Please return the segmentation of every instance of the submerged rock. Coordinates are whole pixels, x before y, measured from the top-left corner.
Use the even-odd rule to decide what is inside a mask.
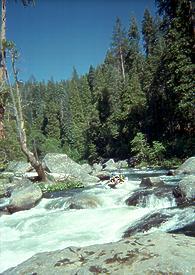
[[[67,202],[67,204],[69,204],[68,208],[71,209],[81,209],[92,208],[96,208],[101,205],[101,203],[99,199],[97,197],[89,195],[84,194],[80,194],[70,198]]]
[[[129,227],[125,232],[123,236],[124,238],[129,237],[136,234],[137,233],[146,232],[150,229],[154,227],[156,228],[160,227],[161,224],[167,221],[168,221],[171,216],[170,214],[158,213],[160,212],[156,213],[155,213],[147,215],[137,222],[136,223],[136,224]]]
[[[176,168],[176,172],[175,170],[176,174],[195,174],[195,157],[192,157],[188,158],[177,170]]]
[[[146,207],[147,205],[148,200],[149,196],[154,196],[160,199],[166,198],[170,200],[173,200],[173,187],[167,185],[166,187],[162,187],[147,189],[140,189],[136,191],[127,199],[126,199],[125,203],[130,206],[138,206]]]
[[[115,243],[103,244],[99,244],[86,247],[69,247],[62,250],[40,253],[14,268],[7,270],[1,274],[7,275],[26,274],[53,275],[57,274],[62,275],[67,274],[76,274],[80,275],[89,274],[107,274],[118,275],[122,274],[126,275],[130,274],[134,275],[141,274],[194,274],[195,268],[194,253],[195,239],[193,238],[182,235],[176,235],[160,232],[156,232],[151,234],[139,235],[129,238],[127,238]]]
[[[142,180],[140,186],[149,187],[161,186],[164,185],[163,179],[162,181],[159,177],[148,177],[146,178],[142,178]]]
[[[191,223],[183,226],[179,228],[172,230],[169,231],[169,233],[180,234],[185,234],[187,236],[195,237],[195,221]]]
[[[25,179],[19,184],[21,184],[20,186],[15,188],[12,193],[10,199],[9,204],[7,207],[8,211],[11,213],[17,212],[18,211],[27,210],[33,207],[39,202],[42,197],[42,192],[39,186],[36,185],[30,182],[29,180]]]

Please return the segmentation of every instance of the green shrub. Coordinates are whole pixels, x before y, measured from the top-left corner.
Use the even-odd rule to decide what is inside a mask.
[[[148,160],[148,157],[150,149],[149,145],[148,145],[145,137],[143,133],[140,132],[139,131],[131,142],[131,152],[138,158],[139,162],[145,161]]]
[[[40,187],[43,193],[47,193],[61,191],[65,191],[71,189],[79,188],[83,188],[84,187],[82,183],[77,181],[65,181],[67,182],[63,182],[49,183],[50,184],[46,183],[39,183],[39,187]]]
[[[153,141],[151,146],[148,144],[146,139],[143,133],[139,132],[137,134],[131,142],[131,152],[135,155],[138,160],[138,165],[144,166],[149,165],[161,165],[163,160],[164,155],[166,151],[165,147],[164,146],[161,142],[157,141]]]

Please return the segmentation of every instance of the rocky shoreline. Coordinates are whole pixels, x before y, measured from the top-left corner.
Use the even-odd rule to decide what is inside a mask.
[[[195,245],[195,239],[191,237],[160,232],[154,232],[156,233],[136,235],[130,238],[126,238],[118,242],[114,243],[95,245],[80,248],[76,247],[70,247],[52,252],[39,253],[23,263],[14,268],[8,270],[2,273],[4,275],[19,275],[23,274],[52,275],[71,275],[75,274],[79,275],[94,274],[110,274],[114,275],[129,274],[135,275],[144,274],[152,275],[161,274],[195,274],[195,261],[194,257]]]

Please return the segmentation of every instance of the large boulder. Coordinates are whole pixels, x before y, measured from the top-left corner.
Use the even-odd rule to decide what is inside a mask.
[[[181,207],[185,207],[191,205],[193,205],[195,201],[195,175],[191,175],[184,177],[179,183],[179,185],[174,188],[173,191],[173,195],[175,198],[177,205]]]
[[[98,182],[99,178],[96,177],[88,174],[85,169],[85,167],[83,167],[71,159],[65,154],[62,154],[48,153],[43,160],[43,164],[45,169],[49,172],[52,173],[65,174],[76,179],[85,185],[90,185]]]
[[[190,157],[192,158],[188,158],[177,170],[176,168],[176,172],[175,170],[176,174],[195,174],[195,157]]]
[[[12,193],[10,199],[9,204],[7,207],[10,213],[13,213],[18,211],[27,210],[33,207],[39,202],[42,197],[42,192],[39,186],[32,183],[27,179],[25,179],[21,181],[20,186],[15,188]]]
[[[134,275],[143,274],[194,274],[195,268],[194,254],[195,240],[194,238],[181,235],[177,235],[161,232],[155,232],[151,234],[137,235],[130,238],[127,238],[115,243],[99,244],[86,247],[70,247],[60,250],[49,252],[45,252],[37,254],[28,260],[19,265],[4,272],[2,274],[6,275],[27,274],[52,275],[56,274],[61,275],[68,274],[89,275],[100,274],[125,275],[130,274]]]
[[[117,164],[113,159],[108,160],[107,162],[105,162],[103,166],[105,171],[109,171],[110,172],[118,169]]]
[[[149,187],[149,188],[157,186],[163,186],[164,184],[163,180],[162,180],[158,177],[145,177],[147,178],[142,178],[142,180],[140,186],[143,187]]]
[[[185,198],[187,198],[189,200],[195,200],[195,175],[191,175],[184,177],[179,183],[179,187],[181,191]]]

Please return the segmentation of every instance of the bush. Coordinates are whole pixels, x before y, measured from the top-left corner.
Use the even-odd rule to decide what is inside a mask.
[[[50,184],[46,183],[39,183],[39,187],[40,187],[43,193],[48,193],[60,191],[65,191],[71,189],[79,188],[83,188],[84,187],[82,183],[81,182],[73,181],[68,181],[64,182],[59,182]]]
[[[139,132],[137,134],[131,142],[131,152],[135,155],[138,160],[138,164],[144,164],[145,167],[147,164],[152,165],[161,165],[162,163],[163,157],[166,150],[163,144],[158,141],[153,141],[151,146],[148,144],[146,139],[143,133]]]
[[[139,162],[145,161],[148,160],[148,157],[150,149],[149,145],[148,145],[145,137],[143,133],[140,132],[139,131],[131,142],[131,151],[137,158]]]

